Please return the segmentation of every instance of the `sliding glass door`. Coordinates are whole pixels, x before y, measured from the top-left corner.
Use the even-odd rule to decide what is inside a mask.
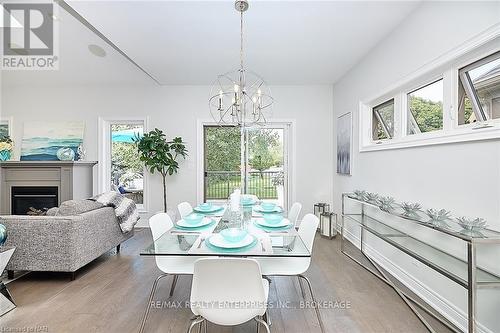
[[[264,127],[249,128],[242,131],[240,127],[226,126],[204,126],[204,200],[225,200],[235,188],[241,188],[245,193],[257,195],[262,200],[275,202],[285,208],[288,204],[288,159],[287,149],[288,125],[283,124],[270,124]]]

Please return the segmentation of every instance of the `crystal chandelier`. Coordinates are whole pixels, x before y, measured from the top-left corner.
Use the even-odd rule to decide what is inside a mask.
[[[239,0],[235,2],[235,8],[240,14],[240,69],[219,75],[218,76],[211,90],[209,102],[210,112],[213,118],[219,125],[228,124],[237,125],[243,127],[250,127],[254,125],[262,125],[267,122],[266,114],[273,102],[270,91],[265,82],[260,76],[253,72],[244,68],[243,37],[243,14],[249,7],[248,0]]]

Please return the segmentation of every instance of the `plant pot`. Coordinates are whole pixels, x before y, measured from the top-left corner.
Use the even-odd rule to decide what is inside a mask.
[[[11,156],[11,151],[9,150],[4,150],[0,151],[0,161],[6,161],[10,160]]]

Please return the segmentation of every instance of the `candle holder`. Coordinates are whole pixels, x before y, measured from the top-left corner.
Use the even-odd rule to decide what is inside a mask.
[[[325,212],[320,215],[320,234],[321,236],[329,239],[333,239],[337,234],[337,214],[336,214],[332,212]]]
[[[330,209],[330,205],[326,203],[316,203],[315,205],[314,203],[314,207],[313,211],[315,216],[319,218],[317,219],[321,219],[321,214],[329,211]],[[320,227],[318,227],[317,231],[320,231]]]

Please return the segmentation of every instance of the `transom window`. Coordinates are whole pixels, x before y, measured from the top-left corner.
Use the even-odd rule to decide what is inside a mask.
[[[393,99],[376,106],[373,108],[372,125],[372,137],[374,141],[386,139],[390,139],[394,137],[394,99]]]
[[[413,91],[407,95],[408,121],[407,134],[414,134],[434,131],[443,129],[443,79],[440,80]]]
[[[475,62],[459,70],[459,124],[466,124],[474,122],[478,120],[483,121],[500,118],[500,52],[498,52]]]
[[[484,36],[478,38],[485,41],[480,44],[471,43],[470,47],[461,47],[437,58],[433,62],[426,64],[376,96],[371,96],[366,102],[361,100],[359,104],[360,141],[359,146],[361,152],[470,141],[500,139],[500,47],[500,34],[486,31]]]

